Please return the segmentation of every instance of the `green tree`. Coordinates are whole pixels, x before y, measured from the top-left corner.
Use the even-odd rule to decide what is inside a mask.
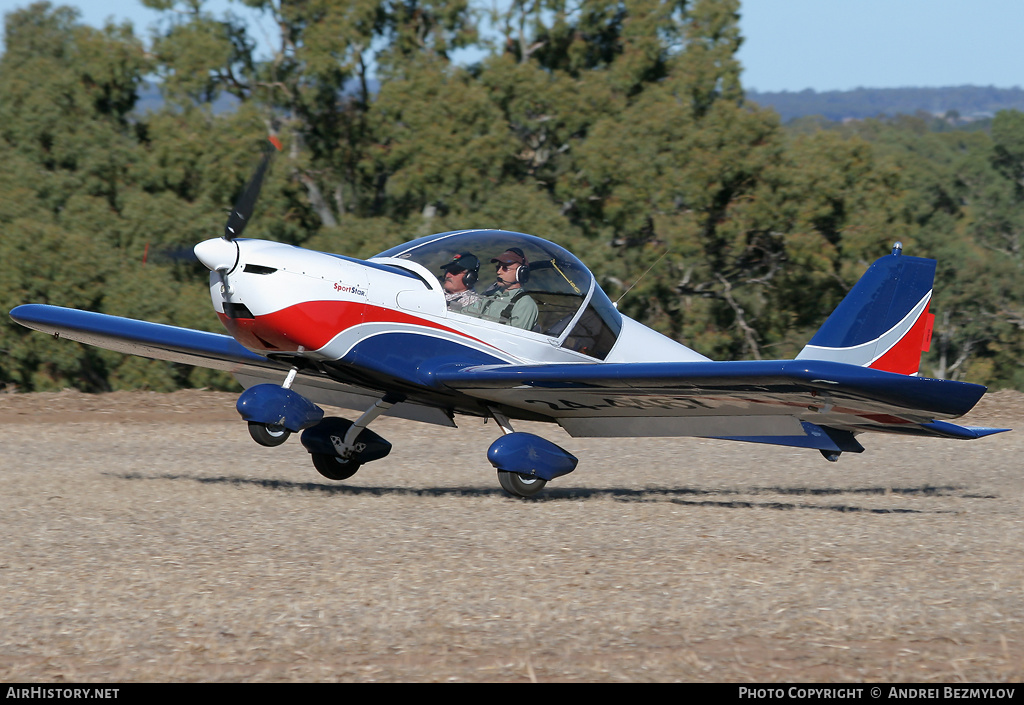
[[[941,378],[964,379],[988,384],[1020,386],[1023,377],[1020,362],[1023,343],[1020,315],[1024,293],[1020,288],[1021,255],[1019,245],[1021,113],[1006,111],[993,120],[991,133],[979,130],[951,130],[929,118],[918,116],[866,121],[844,128],[842,134],[854,134],[869,141],[878,157],[899,179],[905,236],[907,253],[934,258],[939,262],[931,309],[936,318],[931,350],[923,359],[922,373]]]
[[[0,60],[0,154],[2,158],[0,214],[0,302],[8,309],[27,300],[95,309],[101,300],[103,283],[115,260],[108,233],[124,191],[124,175],[130,167],[134,136],[128,118],[146,63],[142,46],[125,27],[109,26],[100,31],[78,25],[76,11],[38,3],[6,15],[5,36],[6,51]],[[87,388],[104,388],[106,373],[95,352],[72,346],[58,346],[7,321],[0,331],[0,346],[6,353],[0,363],[0,379],[23,388],[50,388],[73,384]]]
[[[0,61],[0,303],[43,301],[199,328],[221,329],[209,306],[206,271],[190,257],[195,242],[220,235],[232,204],[244,188],[268,132],[284,142],[246,234],[364,257],[417,235],[465,227],[497,227],[536,233],[580,252],[624,312],[714,358],[789,357],[798,350],[871,261],[902,239],[908,254],[938,257],[935,344],[924,365],[931,374],[1022,386],[1021,204],[1024,186],[1024,122],[1019,113],[1000,113],[990,130],[968,133],[920,116],[837,125],[809,120],[783,131],[776,114],[746,103],[740,81],[738,0],[513,0],[488,12],[500,36],[492,47],[474,28],[485,6],[462,0],[238,0],[269,20],[274,33],[270,55],[258,54],[251,29],[235,14],[214,15],[203,0],[142,0],[165,17],[148,48],[126,26],[82,27],[74,10],[39,3],[7,15],[7,51]],[[0,380],[27,389],[75,385],[85,389],[229,384],[223,376],[52,342],[8,323],[0,331]],[[158,74],[166,106],[144,115],[131,112],[144,76]],[[453,50],[470,46],[490,49],[477,64],[464,68],[451,64]]]
[[[200,124],[209,115],[200,111],[169,111],[145,123],[131,113],[138,87],[150,66],[143,47],[129,27],[109,26],[100,31],[79,25],[77,11],[39,3],[6,16],[5,53],[0,60],[0,152],[0,227],[1,231],[0,300],[7,309],[24,302],[42,302],[207,328],[218,325],[206,301],[183,292],[204,292],[206,275],[198,265],[166,256],[167,251],[190,249],[199,240],[220,235],[230,202],[245,184],[240,172],[250,170],[254,142],[250,125],[248,139],[235,134],[245,114]],[[129,383],[167,390],[190,379],[193,372],[163,363],[147,363],[148,372],[127,373],[130,367],[141,371],[138,361],[76,344],[58,344],[8,321],[0,330],[0,380],[26,390],[70,386],[97,391]],[[224,144],[235,148],[225,156]]]

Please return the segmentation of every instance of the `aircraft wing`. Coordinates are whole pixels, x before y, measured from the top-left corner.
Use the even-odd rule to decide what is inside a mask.
[[[942,421],[966,414],[987,390],[979,385],[898,374],[829,361],[801,360],[794,361],[623,363],[529,365],[451,366],[434,371],[435,383],[500,406],[526,410],[553,419],[574,436],[696,436],[855,452],[864,450],[853,437],[864,430],[970,439],[1006,429],[969,428]]]
[[[597,363],[465,366],[446,364],[431,371],[421,366],[424,382],[482,400],[497,408],[522,409],[527,418],[545,418],[558,423],[572,436],[695,436],[854,452],[864,450],[853,437],[864,430],[966,439],[977,438],[1007,429],[961,427],[944,420],[965,415],[987,390],[981,385],[903,375],[831,361],[795,360],[789,361],[640,363]],[[251,352],[226,335],[41,304],[26,304],[11,310],[12,319],[29,328],[119,352],[221,370],[234,374],[244,386],[281,379],[289,366]],[[367,390],[318,375],[302,374],[296,383],[312,401],[350,408],[364,408],[372,397]],[[444,425],[454,425],[444,409],[403,403],[391,414]]]
[[[26,327],[59,337],[123,353],[229,372],[246,388],[261,383],[281,384],[290,365],[255,354],[241,345],[232,336],[43,304],[24,304],[9,312],[13,320]],[[322,374],[303,371],[293,385],[294,389],[316,403],[362,410],[372,405],[379,396],[375,391],[340,382]],[[451,416],[442,410],[417,404],[398,404],[389,411],[388,415],[447,426],[454,426]]]
[[[15,307],[10,313],[11,318],[22,325],[54,336],[124,353],[156,359],[231,372],[247,369],[287,370],[286,366],[251,352],[239,344],[230,336],[74,309],[42,304],[26,304]]]

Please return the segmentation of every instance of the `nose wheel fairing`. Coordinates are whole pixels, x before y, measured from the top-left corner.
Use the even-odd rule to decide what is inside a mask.
[[[294,433],[315,425],[323,419],[324,411],[297,392],[272,384],[261,384],[249,388],[240,396],[235,407],[245,421],[272,427],[282,427]]]
[[[487,458],[498,471],[513,473],[524,477],[541,479],[547,481],[571,473],[579,463],[577,458],[552,442],[533,434],[522,432],[513,432],[504,435],[494,441],[488,450]]]

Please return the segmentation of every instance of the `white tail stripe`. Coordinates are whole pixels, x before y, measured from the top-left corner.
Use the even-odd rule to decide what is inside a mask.
[[[897,345],[914,326],[929,304],[932,293],[930,290],[900,322],[874,340],[854,346],[840,348],[806,345],[795,359],[821,360],[838,362],[866,367],[871,365]]]

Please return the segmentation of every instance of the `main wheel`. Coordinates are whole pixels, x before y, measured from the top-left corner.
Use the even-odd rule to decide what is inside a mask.
[[[323,476],[329,479],[339,481],[346,480],[355,474],[360,467],[359,463],[352,461],[348,461],[333,455],[319,454],[311,454],[313,464],[317,471]]]
[[[539,478],[530,477],[511,472],[501,471],[497,472],[500,485],[509,493],[515,496],[525,498],[535,495],[544,489],[547,481]]]
[[[288,429],[282,426],[265,424],[249,421],[248,428],[251,438],[261,445],[269,447],[275,447],[281,445],[287,440],[291,433]]]

